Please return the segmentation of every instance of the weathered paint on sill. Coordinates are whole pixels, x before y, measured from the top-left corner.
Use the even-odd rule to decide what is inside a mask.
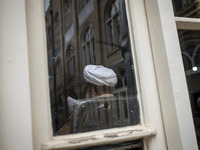
[[[81,148],[90,146],[94,146],[107,144],[121,142],[131,140],[141,139],[142,138],[156,135],[156,129],[153,127],[149,127],[141,125],[137,125],[135,126],[130,126],[126,127],[109,129],[105,130],[100,130],[91,132],[76,134],[67,135],[63,136],[52,137],[52,138],[44,142],[43,141],[42,148],[44,150],[48,150],[65,149],[63,148],[72,149]]]

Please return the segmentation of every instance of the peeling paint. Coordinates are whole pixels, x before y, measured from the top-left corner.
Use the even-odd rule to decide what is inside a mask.
[[[116,134],[107,134],[103,136],[106,137],[111,138],[118,137],[118,135]]]
[[[94,137],[96,136],[86,136],[88,137],[83,137],[69,140],[68,142],[72,144],[75,144],[88,141],[91,140],[96,140],[98,139]]]
[[[45,150],[65,149],[74,149],[82,147],[87,147],[88,145],[92,146],[97,145],[107,144],[121,141],[134,140],[143,138],[148,137],[155,136],[157,132],[155,127],[139,125],[135,126],[126,127],[111,129],[107,130],[95,131],[86,133],[82,133],[75,135],[68,135],[59,137],[54,137],[49,139],[45,142],[42,145],[42,149]]]
[[[119,132],[116,132],[104,134],[104,138],[105,137],[111,138],[114,137],[112,138],[117,137],[129,135],[135,132],[139,132],[144,131],[142,129],[139,129],[135,130],[131,130]]]

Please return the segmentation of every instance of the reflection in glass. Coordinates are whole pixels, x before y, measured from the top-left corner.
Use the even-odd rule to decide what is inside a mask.
[[[88,25],[85,30],[84,30],[82,34],[83,34],[82,37],[82,41],[83,57],[84,55],[83,60],[83,65],[85,66],[89,64],[95,64],[95,58],[96,60],[94,45],[94,36],[93,27],[92,25]]]
[[[80,13],[83,8],[84,10],[84,8],[87,4],[89,0],[78,0],[79,10]]]
[[[119,44],[120,40],[120,24],[119,7],[119,3],[118,1],[120,0],[117,0],[113,2],[109,5],[108,6],[106,12],[105,19],[106,25],[107,41],[109,43],[113,43],[117,45]],[[115,52],[120,49],[119,48],[115,46],[111,45],[107,45],[108,51],[108,55],[113,53],[114,52]]]
[[[140,120],[139,106],[138,104],[136,83],[134,75],[134,68],[130,44],[128,26],[126,16],[125,5],[123,0],[74,0],[51,0],[45,17],[46,21],[48,53],[48,59],[50,90],[52,121],[54,135],[59,135],[84,132],[139,124]],[[86,70],[87,66],[91,68]]]
[[[66,73],[68,80],[72,79],[75,75],[75,66],[74,68],[75,64],[75,56],[73,47],[70,45],[69,45],[67,49],[66,60]]]
[[[179,17],[183,17],[198,18],[200,17],[200,1],[198,0],[172,0],[175,16]]]
[[[183,62],[185,70],[188,87],[191,104],[193,116],[195,127],[197,138],[199,144],[200,146],[200,31],[195,31],[179,30],[179,37],[181,48],[181,50],[183,58]]]
[[[73,0],[65,0],[63,1],[64,5],[63,3],[64,7],[64,21],[65,19],[64,24],[64,28],[65,32],[64,30],[65,33],[70,27],[72,23],[72,2],[71,1]]]

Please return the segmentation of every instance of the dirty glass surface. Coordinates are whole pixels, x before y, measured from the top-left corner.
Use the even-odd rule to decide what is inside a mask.
[[[105,145],[99,146],[94,146],[85,148],[77,149],[78,150],[143,150],[144,148],[142,141],[143,140],[136,140],[134,141],[120,142],[118,143]]]
[[[51,110],[53,131],[54,135],[60,135],[77,133],[117,127],[121,127],[131,125],[135,125],[140,123],[140,116],[137,96],[137,92],[131,48],[124,0],[52,0],[47,4],[45,15],[47,40],[49,84],[50,90]]]
[[[187,82],[189,93],[192,111],[194,122],[196,133],[198,144],[200,147],[200,31],[193,31],[183,30],[179,30],[178,33],[179,33],[179,37],[181,48],[181,49],[185,71]]]
[[[175,16],[180,17],[198,18],[200,17],[200,1],[198,0],[172,0],[174,12]]]

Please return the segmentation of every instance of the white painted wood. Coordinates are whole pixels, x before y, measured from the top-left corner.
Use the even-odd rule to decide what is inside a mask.
[[[170,0],[161,1],[157,0],[127,0],[126,5],[128,9],[128,13],[131,40],[133,51],[139,97],[141,109],[142,122],[146,126],[137,126],[97,131],[82,134],[54,137],[52,137],[49,100],[48,92],[46,46],[45,28],[43,4],[42,0],[17,1],[11,0],[0,0],[0,18],[1,22],[0,29],[0,67],[1,71],[0,82],[0,120],[1,124],[0,129],[0,149],[4,150],[39,150],[42,142],[42,149],[51,149],[73,147],[91,146],[95,143],[102,144],[136,139],[149,136],[152,138],[144,138],[146,149],[153,150],[157,149],[162,150],[168,149],[173,150],[195,150],[197,147],[190,107],[179,44],[176,28],[175,19],[176,19],[177,27],[181,29],[198,30],[199,21],[195,19],[176,18],[174,19],[173,12]],[[149,123],[155,127],[148,127]],[[81,140],[85,141],[80,144]]]
[[[168,149],[173,150],[187,150],[191,149],[193,150],[197,150],[197,143],[195,135],[194,127],[190,104],[184,70],[181,53],[174,16],[173,11],[172,5],[170,0],[158,1],[160,0],[146,0],[145,3],[147,12],[149,29],[150,29],[150,35],[151,39],[154,62],[155,62],[156,74],[158,83],[161,106],[167,141]]]
[[[68,149],[73,149],[82,148],[90,146],[104,145],[106,144],[117,143],[130,140],[140,139],[144,137],[147,137],[156,135],[156,129],[153,127],[148,127],[140,125],[136,125],[138,126],[132,126],[120,128],[116,128],[91,132],[76,134],[69,135],[63,136],[59,136],[51,138],[43,143],[42,146],[42,150],[52,150],[65,148]]]
[[[166,147],[163,127],[158,94],[157,95],[157,90],[153,63],[151,51],[151,46],[149,42],[149,38],[147,25],[146,18],[143,1],[137,0],[131,2],[126,5],[130,5],[131,10],[129,9],[130,14],[128,13],[131,21],[129,25],[131,26],[132,32],[131,30],[132,45],[137,43],[134,49],[136,48],[137,52],[134,51],[134,62],[136,70],[137,77],[139,90],[140,95],[138,96],[143,100],[140,101],[142,109],[141,114],[144,114],[144,118],[142,122],[148,124],[155,124],[159,131],[157,135],[149,140],[148,141],[148,145],[149,149],[154,149],[158,148],[163,150],[167,148]],[[35,124],[40,121],[41,121],[45,124],[42,119],[42,117],[45,121],[47,117],[46,113],[42,114],[38,114],[33,115],[34,135],[35,133],[34,144],[37,149],[39,145],[38,145],[44,137],[48,137],[49,128],[44,129],[45,125],[41,125],[39,126]],[[45,96],[45,91],[36,97],[37,91],[42,89],[39,88],[40,82],[39,84],[36,80],[32,80],[32,91],[36,94],[33,94],[35,102],[33,102],[32,111],[37,110],[36,108],[43,103],[38,100],[44,97],[45,101],[49,98]],[[34,45],[38,45],[37,37],[38,38],[43,41],[38,36],[34,34],[36,28],[33,26],[38,26],[35,24],[29,24],[31,30],[33,27],[33,31],[29,31],[30,38],[32,38],[29,43],[31,49],[35,49]],[[30,64],[32,64],[33,70],[33,74],[36,70],[42,70],[33,64],[34,60],[39,60],[39,63],[46,64],[34,56],[38,56],[37,51],[35,52],[30,51],[31,59]],[[138,134],[131,135],[131,139],[139,138],[143,137],[148,136],[147,131],[143,136],[143,132],[138,131],[139,137],[135,136]],[[110,139],[108,143],[119,141],[128,140],[129,136],[119,137],[119,139]],[[29,6],[36,5],[33,1],[28,3],[29,7],[28,6],[28,12],[30,8],[30,17],[34,10]],[[45,76],[39,74],[39,78],[45,86],[47,86],[43,78]],[[44,149],[48,145],[56,144],[49,140],[47,145],[42,144]],[[57,143],[57,147],[61,146],[64,148],[69,147],[70,145],[60,145]],[[95,141],[95,145],[102,142],[101,139]],[[94,143],[90,141],[84,144],[87,146]],[[46,74],[45,73],[46,66],[44,66],[42,73]],[[62,142],[65,138],[65,137],[59,137]],[[79,138],[81,134],[77,134],[75,138]],[[118,133],[124,129],[119,128],[121,129],[117,129]],[[48,105],[49,103],[43,102],[44,106]],[[39,4],[34,8],[38,11],[36,8],[40,7]],[[40,134],[41,128],[45,131]],[[30,22],[34,22],[34,19],[30,19]],[[41,48],[45,52],[44,48],[42,45]],[[53,139],[57,139],[58,137],[52,137]],[[38,25],[42,27],[42,23]],[[45,107],[45,111],[49,109]],[[66,137],[73,137],[70,135]],[[149,115],[153,113],[155,115]],[[95,134],[99,131],[94,132]],[[47,87],[42,87],[45,89]],[[38,110],[42,108],[39,107]],[[46,124],[48,127],[48,122]],[[104,144],[107,140],[103,142]],[[151,81],[148,79],[151,78]],[[33,43],[31,42],[33,39]],[[42,53],[42,57],[44,57]],[[142,85],[140,85],[142,81]],[[112,130],[107,131],[113,131]]]
[[[33,142],[33,146],[34,150],[40,150],[41,143],[46,139],[47,139],[53,135],[52,131],[51,116],[50,109],[49,88],[48,83],[47,52],[46,41],[45,18],[43,0],[30,0],[26,2],[26,8],[28,39],[28,51],[29,63],[30,81],[31,103],[32,118]]]
[[[200,30],[200,19],[198,18],[189,18],[179,17],[175,17],[176,24],[178,29],[187,30]]]
[[[151,124],[155,126],[158,132],[156,136],[146,140],[146,150],[148,146],[149,150],[161,149],[163,150],[167,149],[163,123],[162,120],[162,112],[160,108],[160,104],[157,86],[157,84],[154,66],[154,62],[151,49],[151,43],[150,43],[148,26],[145,9],[144,2],[143,0],[130,0],[125,4],[127,4],[128,12],[127,14],[129,19],[130,33],[132,44],[133,45],[134,63],[136,67],[136,71],[138,86],[140,105],[141,110],[142,114],[142,122],[145,124]]]
[[[25,0],[15,1],[17,0],[0,0],[0,64],[0,150],[33,150],[32,139],[32,133],[31,106],[29,75],[28,49],[27,38],[26,15]]]

